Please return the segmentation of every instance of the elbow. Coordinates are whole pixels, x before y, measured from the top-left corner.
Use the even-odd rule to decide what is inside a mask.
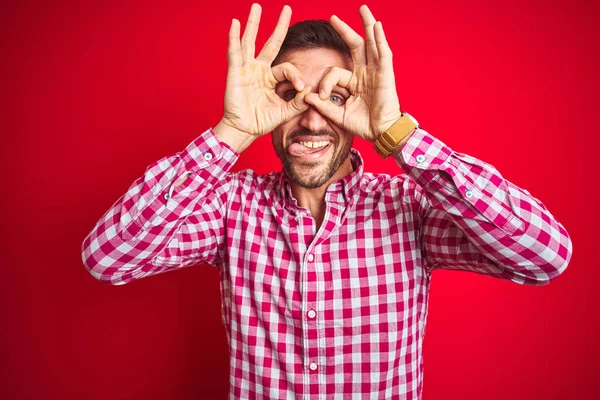
[[[539,255],[538,259],[540,262],[530,266],[529,271],[534,272],[528,277],[522,283],[540,286],[549,284],[565,272],[570,262],[572,255],[572,242],[566,231],[562,228],[561,240],[552,247],[546,247]]]
[[[573,250],[573,246],[572,241],[568,233],[561,224],[559,228],[561,234],[560,239],[557,244],[555,250],[555,256],[549,266],[554,269],[554,273],[552,278],[548,280],[548,284],[552,280],[563,274],[570,262],[572,255]]]
[[[568,265],[568,260],[561,260],[556,262],[547,264],[539,267],[541,272],[535,279],[534,285],[542,286],[548,284],[556,279],[563,274],[566,269]]]
[[[562,263],[554,263],[521,265],[519,270],[514,269],[511,268],[504,271],[506,278],[516,283],[524,285],[539,286],[547,285],[563,274],[568,264],[566,261]]]
[[[91,243],[89,238],[86,238],[82,245],[82,261],[85,268],[92,277],[103,283],[111,285],[121,285],[127,283],[127,281],[122,279],[122,274],[118,267],[118,262],[102,252],[100,247],[96,246]]]
[[[558,245],[555,256],[552,262],[548,263],[548,267],[552,272],[552,276],[548,279],[547,283],[555,279],[559,276],[563,274],[570,262],[572,255],[573,250],[572,246],[572,242],[570,237],[567,232],[563,228],[564,233],[561,241]]]

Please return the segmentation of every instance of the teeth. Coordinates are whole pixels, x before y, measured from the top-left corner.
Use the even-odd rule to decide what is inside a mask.
[[[324,147],[329,144],[329,141],[310,142],[306,142],[302,141],[300,143],[304,146],[310,148],[317,148]]]

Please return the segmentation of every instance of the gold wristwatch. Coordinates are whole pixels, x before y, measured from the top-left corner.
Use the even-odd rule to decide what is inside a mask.
[[[402,111],[400,119],[385,131],[376,139],[374,148],[381,157],[385,159],[387,157],[391,154],[401,141],[419,127],[417,120],[409,114]]]

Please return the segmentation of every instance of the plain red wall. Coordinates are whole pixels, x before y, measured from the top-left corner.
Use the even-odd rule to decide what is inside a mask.
[[[217,270],[207,266],[192,267],[118,287],[103,285],[86,272],[80,260],[80,243],[101,215],[154,160],[183,149],[194,137],[220,120],[226,68],[226,35],[232,16],[245,21],[250,1],[169,1],[155,2],[7,2],[0,8],[2,183],[0,399],[177,399],[226,398],[228,382],[228,352],[221,320]],[[571,233],[575,254],[566,273],[547,287],[527,287],[461,272],[435,272],[431,292],[429,322],[424,347],[425,366],[424,399],[600,399],[597,374],[599,316],[598,208],[599,136],[596,122],[600,84],[598,2],[494,1],[423,1],[369,2],[376,17],[382,20],[394,53],[401,107],[418,118],[424,128],[456,149],[492,163],[508,178],[542,200]],[[292,1],[293,21],[338,15],[359,29],[358,1]],[[235,169],[251,167],[262,173],[281,168],[267,135],[243,154]],[[393,163],[380,161],[367,143],[356,142],[370,171],[401,173]],[[265,0],[260,43],[267,39],[284,2]]]

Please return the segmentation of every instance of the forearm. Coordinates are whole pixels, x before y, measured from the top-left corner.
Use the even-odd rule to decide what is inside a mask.
[[[449,217],[479,253],[496,265],[500,275],[516,282],[534,284],[544,284],[556,277],[565,269],[571,257],[572,245],[568,233],[541,202],[522,189],[503,178],[493,166],[467,155],[455,152],[423,130],[418,130],[404,146],[397,159],[398,163],[422,188],[431,206]],[[466,250],[458,245],[454,248],[449,234],[439,232],[440,254],[454,253],[459,255]],[[445,261],[445,255],[438,258],[439,264]]]
[[[216,204],[225,202],[216,195],[217,188],[222,187],[227,172],[237,158],[236,154],[220,144],[212,132],[207,131],[186,148],[186,150],[173,156],[164,158],[150,165],[143,176],[134,181],[127,192],[120,198],[98,222],[82,244],[83,264],[96,279],[114,284],[122,284],[141,277],[162,272],[183,264],[177,243],[187,239],[178,237],[181,226],[187,217],[193,213],[208,212],[207,202],[211,201]],[[213,247],[217,239],[207,233],[203,239],[205,247]],[[219,230],[215,223],[207,220],[207,226],[213,232]],[[210,216],[218,215],[215,210]],[[188,177],[183,183],[183,177]]]

